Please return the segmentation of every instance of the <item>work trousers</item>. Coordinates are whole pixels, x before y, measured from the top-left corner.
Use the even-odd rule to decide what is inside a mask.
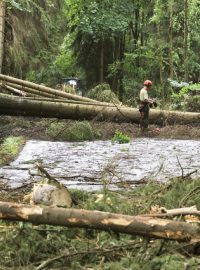
[[[140,116],[140,124],[141,130],[144,130],[148,128],[149,122],[149,104],[147,103],[141,103],[139,109],[141,118]]]

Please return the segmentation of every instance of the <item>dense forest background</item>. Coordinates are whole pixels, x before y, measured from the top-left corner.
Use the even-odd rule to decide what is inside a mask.
[[[178,86],[181,82],[196,83],[200,80],[200,56],[199,52],[200,42],[199,32],[200,22],[200,0],[153,0],[149,1],[139,0],[115,0],[111,1],[105,0],[26,0],[22,1],[6,0],[7,4],[5,28],[5,49],[3,65],[3,73],[52,86],[61,83],[63,78],[74,76],[78,77],[86,91],[98,84],[108,83],[120,100],[129,100],[137,94],[145,79],[151,79],[154,84],[154,93],[164,101],[172,95],[170,82],[176,82]]]

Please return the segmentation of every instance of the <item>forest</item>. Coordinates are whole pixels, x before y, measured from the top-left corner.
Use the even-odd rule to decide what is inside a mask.
[[[200,112],[200,0],[4,0],[0,0],[0,219],[0,270],[63,270],[67,269],[94,270],[198,270],[200,263]],[[153,85],[148,93],[151,101],[148,127],[144,134],[141,125],[142,113],[138,110],[141,103],[140,93],[145,81],[150,81]]]
[[[11,0],[6,2],[8,6],[5,23],[5,50],[2,69],[5,74],[53,86],[62,83],[63,78],[74,76],[80,79],[82,83],[81,87],[86,92],[98,84],[107,83],[120,100],[132,105],[145,79],[150,79],[154,82],[153,94],[160,98],[165,104],[171,97],[175,107],[180,106],[184,93],[189,90],[184,88],[183,93],[176,92],[185,86],[196,84],[189,89],[199,90],[200,67],[199,62],[199,38],[198,31],[200,22],[199,1],[195,0],[173,1],[155,0],[148,3],[142,0],[112,1],[68,0],[42,1],[17,1]],[[199,100],[195,101],[195,110],[198,110]]]

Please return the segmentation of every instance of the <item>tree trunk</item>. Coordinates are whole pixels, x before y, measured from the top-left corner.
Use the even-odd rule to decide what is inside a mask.
[[[173,79],[173,68],[174,70],[173,63],[173,8],[174,0],[170,0],[169,3],[169,10],[170,14],[169,25],[169,66],[170,70],[169,75],[170,79]]]
[[[4,0],[1,0],[0,3],[0,73],[2,73],[3,58],[4,46],[4,32],[5,22],[5,18],[6,4]]]
[[[26,94],[25,92],[14,88],[7,85],[4,85],[5,89],[14,94],[18,96],[24,96],[25,98]]]
[[[138,109],[121,106],[102,106],[101,102],[100,104],[91,105],[82,103],[83,104],[69,104],[65,102],[42,101],[34,100],[6,95],[0,94],[0,113],[6,115],[16,115],[53,118],[72,119],[82,120],[86,119],[88,120],[96,118],[96,120],[103,120],[119,122],[132,122],[139,123],[140,119],[140,115]],[[150,123],[159,124],[183,124],[200,123],[200,113],[181,112],[173,111],[165,111],[150,109]]]
[[[135,235],[140,235],[153,238],[159,238],[182,241],[200,240],[200,231],[199,226],[194,224],[192,225],[182,222],[172,220],[168,220],[138,216],[131,216],[106,212],[84,210],[82,209],[67,209],[55,207],[39,206],[32,206],[24,204],[20,204],[7,202],[0,202],[0,218],[6,220],[11,220],[29,222],[36,224],[46,224],[60,226],[75,227],[111,231]]]
[[[187,83],[189,79],[188,62],[189,62],[188,55],[188,0],[184,0],[184,62],[185,76],[185,80]]]
[[[7,88],[8,87],[10,87],[15,88],[24,92],[29,93],[33,95],[46,97],[53,98],[59,98],[63,100],[64,98],[59,96],[55,96],[55,94],[51,94],[43,91],[31,88],[30,88],[20,85],[7,82],[7,83],[3,85]]]
[[[21,87],[26,87],[35,89],[43,92],[52,94],[56,97],[62,97],[74,100],[89,102],[94,102],[96,101],[85,97],[80,97],[82,96],[75,95],[58,90],[54,89],[41,85],[36,84],[31,82],[18,79],[13,77],[0,74],[0,80],[2,80],[2,83],[5,83],[5,81],[16,84],[23,86]],[[96,102],[98,102],[97,100]]]
[[[100,83],[102,84],[104,81],[104,41],[102,38],[101,42],[101,46],[100,59]]]
[[[162,102],[164,102],[165,98],[164,88],[163,77],[163,50],[162,45],[158,44],[158,52],[159,66],[160,82],[161,86],[161,90]],[[160,41],[161,37],[160,24],[159,22],[157,25],[157,33]]]

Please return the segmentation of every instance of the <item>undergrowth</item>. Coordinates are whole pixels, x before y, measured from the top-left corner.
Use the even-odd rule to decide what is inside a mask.
[[[89,98],[99,100],[97,101],[106,102],[110,102],[115,104],[119,104],[120,102],[118,98],[114,92],[111,89],[109,84],[103,83],[104,84],[100,84],[89,90],[87,94]]]
[[[128,143],[130,142],[131,138],[125,134],[119,131],[116,131],[112,139],[112,142],[118,142],[119,144]]]
[[[184,269],[197,270],[200,263],[200,247],[199,243],[184,243],[173,241],[151,239],[130,235],[86,229],[59,227],[45,225],[35,226],[27,223],[7,222],[2,221],[0,225],[0,269],[37,269],[90,269],[99,270],[103,269],[114,270],[128,269],[133,270],[141,269],[146,270],[180,270]],[[114,191],[105,190],[97,192],[88,192],[77,190],[71,190],[72,194],[78,203],[77,208],[92,210],[98,210],[124,214],[133,215],[148,213],[154,209],[165,208],[170,209],[195,205],[200,210],[200,179],[183,178],[181,177],[172,180],[164,184],[152,181],[143,186],[133,189],[130,187],[120,190]],[[7,199],[13,195],[9,193]]]
[[[15,137],[11,136],[6,138],[5,138],[1,144],[0,145],[0,165],[3,165],[9,162],[15,158],[20,151],[22,147],[25,142],[25,138],[21,136],[19,137]]]
[[[48,128],[47,132],[50,137],[54,139],[59,139],[63,141],[86,141],[86,140],[90,141],[95,139],[99,139],[101,136],[100,131],[92,128],[91,124],[87,121],[75,121],[70,124],[71,125],[66,125],[63,123],[51,123],[49,127]]]

